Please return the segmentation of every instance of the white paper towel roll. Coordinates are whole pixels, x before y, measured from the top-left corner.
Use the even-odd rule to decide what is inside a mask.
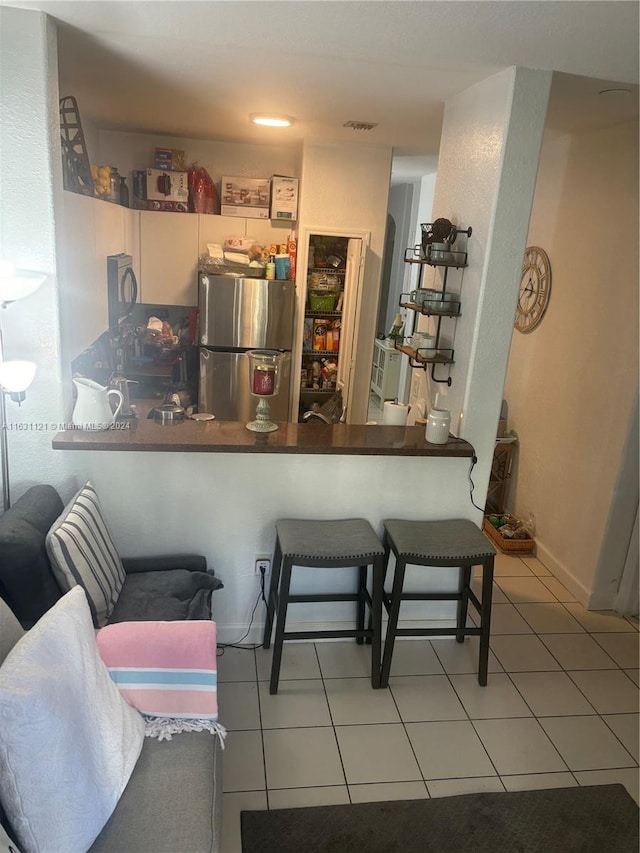
[[[405,426],[407,421],[408,409],[409,409],[408,405],[388,401],[384,403],[383,414],[383,425],[392,425]]]

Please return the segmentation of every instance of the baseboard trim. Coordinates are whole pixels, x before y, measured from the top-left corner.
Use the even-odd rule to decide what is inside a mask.
[[[537,557],[552,573],[576,598],[580,604],[589,609],[607,609],[607,607],[595,608],[592,603],[593,597],[592,591],[583,584],[564,564],[560,562],[544,544],[537,540],[536,545],[536,553]]]

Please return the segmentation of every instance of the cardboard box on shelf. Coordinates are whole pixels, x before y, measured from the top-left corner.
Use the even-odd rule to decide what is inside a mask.
[[[269,219],[270,179],[259,179],[222,176],[221,181],[221,215],[237,216],[260,219]]]
[[[298,194],[298,188],[299,182],[298,178],[282,176],[273,176],[271,180],[271,198],[270,217],[272,220],[285,221],[297,221]]]
[[[187,171],[185,152],[184,150],[155,147],[155,153],[154,164],[156,169],[175,171]]]
[[[188,212],[188,185],[186,172],[171,172],[155,169],[147,169],[145,170],[133,170],[131,177],[131,205],[134,209],[143,210],[157,210],[179,212]]]

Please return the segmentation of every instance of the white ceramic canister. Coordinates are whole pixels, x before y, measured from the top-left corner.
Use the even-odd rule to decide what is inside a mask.
[[[425,436],[428,443],[441,445],[447,443],[449,436],[451,418],[449,410],[432,408],[428,415],[427,420]]]

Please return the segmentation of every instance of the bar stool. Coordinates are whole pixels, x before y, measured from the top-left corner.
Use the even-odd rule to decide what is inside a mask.
[[[384,521],[385,575],[387,570],[390,552],[394,552],[396,563],[391,594],[383,593],[383,602],[389,614],[382,664],[380,686],[387,687],[396,636],[455,636],[458,643],[464,641],[465,636],[480,635],[478,682],[484,687],[487,682],[492,590],[495,550],[478,528],[470,520],[418,521],[389,519]],[[454,600],[458,602],[456,628],[397,628],[401,602],[412,600]],[[403,588],[406,564],[439,567],[460,566],[458,592],[447,593],[404,592]],[[471,570],[474,565],[482,565],[482,597],[479,601],[470,586]],[[480,627],[466,627],[468,603],[473,604],[480,617]]]
[[[371,683],[374,688],[380,687],[381,625],[384,567],[384,550],[378,537],[367,520],[359,519],[312,521],[297,519],[281,519],[276,522],[276,537],[263,643],[265,649],[269,649],[274,618],[276,625],[270,684],[270,694],[277,694],[283,645],[287,640],[343,638],[354,638],[361,645],[365,639],[371,644]],[[284,631],[288,604],[302,602],[334,602],[357,601],[356,628],[348,630]],[[359,567],[357,592],[351,593],[291,594],[290,587],[293,566],[333,568]],[[368,566],[373,565],[372,593],[367,590]],[[365,607],[370,607],[370,618],[365,629]]]

